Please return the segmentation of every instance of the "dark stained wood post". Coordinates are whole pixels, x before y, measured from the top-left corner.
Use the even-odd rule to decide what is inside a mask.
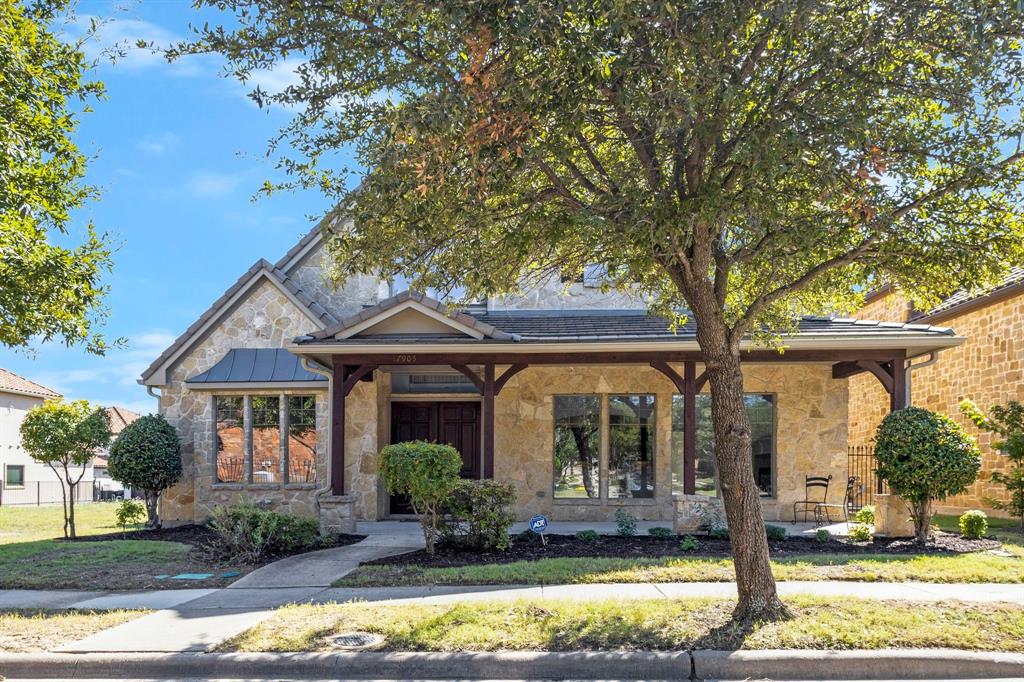
[[[332,356],[332,362],[333,374],[331,402],[332,427],[331,438],[331,481],[332,495],[344,495],[345,479],[345,425],[346,383],[347,375],[344,360],[338,356]]]
[[[684,365],[684,422],[683,445],[684,477],[684,494],[695,495],[696,423],[696,363],[688,360]]]
[[[495,382],[495,367],[493,363],[484,364],[483,397],[483,423],[482,427],[483,437],[483,465],[482,478],[489,479],[494,479],[494,416]]]
[[[904,364],[904,360],[902,356],[893,358],[892,363],[892,388],[890,396],[890,405],[891,411],[901,410],[907,406],[906,386],[906,372]]]

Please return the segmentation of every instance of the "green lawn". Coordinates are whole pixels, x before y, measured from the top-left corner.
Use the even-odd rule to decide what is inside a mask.
[[[1024,609],[1009,604],[919,603],[800,597],[787,600],[795,616],[787,622],[758,624],[745,629],[728,622],[734,602],[709,599],[571,602],[538,600],[512,603],[473,602],[450,605],[383,605],[360,603],[340,605],[294,605],[281,608],[273,617],[220,645],[223,651],[286,651],[333,650],[331,638],[343,632],[366,631],[385,636],[384,649],[405,651],[592,650],[774,649],[779,648],[818,649],[951,648],[991,651],[1024,651]]]
[[[461,567],[427,568],[409,565],[365,565],[338,581],[335,586],[358,587],[408,585],[542,584],[734,581],[732,561],[727,558],[674,557],[642,558],[581,557],[544,559],[503,564],[486,564]],[[861,555],[804,555],[772,560],[774,574],[778,580],[826,580],[875,581],[973,582],[1024,583],[1024,551],[1016,556],[1004,557],[983,553],[947,556],[873,554]]]
[[[188,558],[190,546],[182,543],[146,540],[112,540],[81,542],[63,541],[63,513],[60,506],[43,507],[0,507],[0,589],[89,589],[96,590],[195,587],[199,585],[182,581],[156,581],[155,575],[202,571],[206,567],[198,566]],[[79,536],[97,535],[120,531],[114,520],[115,503],[89,503],[76,506],[76,526]]]
[[[144,615],[148,611],[134,610],[121,610],[101,611],[83,610],[75,611],[17,610],[0,610],[0,652],[15,653],[50,651],[64,644],[80,640],[96,632],[116,626]]]

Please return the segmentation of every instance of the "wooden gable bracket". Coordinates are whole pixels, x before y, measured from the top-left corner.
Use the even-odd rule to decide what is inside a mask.
[[[349,395],[357,383],[361,381],[372,382],[373,378],[372,373],[377,368],[377,364],[364,364],[358,366],[346,368],[344,382],[341,386],[345,396]]]
[[[832,378],[837,379],[847,378],[863,372],[869,372],[879,381],[890,397],[890,408],[892,412],[907,406],[905,360],[903,356],[893,358],[887,362],[883,362],[876,360],[858,360],[838,362],[832,366]]]

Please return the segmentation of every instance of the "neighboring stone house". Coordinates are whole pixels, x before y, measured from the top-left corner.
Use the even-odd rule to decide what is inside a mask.
[[[33,460],[24,450],[21,444],[20,426],[27,412],[47,400],[62,397],[57,392],[0,367],[0,505],[29,505],[62,503],[62,480],[45,464]],[[91,464],[86,467],[85,474],[77,490],[83,500],[92,500],[93,469]]]
[[[985,291],[955,293],[930,311],[915,310],[908,300],[887,286],[872,292],[858,313],[858,317],[928,325],[941,325],[954,328],[966,341],[961,345],[942,350],[936,363],[910,369],[907,381],[911,404],[952,416],[977,437],[983,453],[981,477],[967,493],[947,500],[942,508],[952,512],[973,508],[987,509],[983,498],[1005,498],[1005,490],[989,480],[988,473],[1005,467],[1005,459],[991,448],[991,434],[980,431],[960,414],[958,406],[963,399],[970,399],[984,409],[1013,400],[1024,401],[1024,267],[1014,267],[1000,284]],[[878,384],[864,377],[856,377],[850,380],[850,445],[856,447],[870,447],[878,424],[887,412],[888,401]],[[924,357],[913,365],[927,361]]]
[[[602,291],[599,274],[564,283],[556,277],[515,296],[496,298],[453,312],[423,294],[393,291],[386,280],[360,275],[332,288],[325,275],[322,233],[316,228],[274,264],[260,259],[144,372],[141,382],[159,393],[159,410],[181,433],[186,478],[163,497],[163,519],[184,522],[207,518],[215,506],[247,497],[270,506],[319,517],[324,527],[349,530],[355,521],[400,517],[410,511],[406,500],[386,494],[376,472],[376,452],[387,443],[420,438],[453,444],[464,456],[463,476],[508,481],[516,490],[515,516],[522,520],[540,512],[555,520],[604,521],[622,507],[640,517],[686,528],[696,524],[695,510],[717,499],[707,388],[692,323],[671,331],[667,320],[646,314],[645,302],[629,291]],[[848,377],[870,371],[891,390],[893,407],[903,404],[902,374],[890,372],[907,358],[957,346],[964,341],[946,328],[807,318],[786,341],[786,353],[750,348],[745,357],[746,390],[753,429],[755,478],[762,491],[766,519],[792,519],[794,501],[803,498],[805,475],[833,475],[830,502],[842,502],[847,467]]]

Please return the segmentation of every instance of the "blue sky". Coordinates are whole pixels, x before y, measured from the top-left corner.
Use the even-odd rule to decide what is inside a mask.
[[[265,179],[276,177],[272,162],[264,159],[266,142],[289,117],[288,111],[261,111],[245,95],[248,88],[221,76],[222,61],[213,56],[193,57],[170,65],[148,52],[134,50],[114,64],[101,60],[95,75],[107,85],[107,99],[93,104],[94,112],[83,115],[76,140],[94,158],[88,170],[87,181],[102,187],[102,196],[75,217],[78,228],[92,219],[99,231],[107,231],[117,246],[114,271],[106,280],[111,289],[107,302],[111,315],[103,330],[108,339],[126,337],[128,346],[100,358],[57,344],[33,345],[33,353],[0,349],[0,365],[61,392],[69,399],[86,399],[105,405],[118,404],[143,413],[155,411],[156,404],[136,382],[140,372],[258,258],[277,259],[312,227],[311,219],[329,207],[326,198],[309,191],[250,200]],[[110,2],[84,0],[78,4],[79,23],[92,16],[110,19],[88,49],[95,54],[104,46],[144,39],[163,44],[189,35],[189,24],[218,18],[212,14],[199,15],[185,0],[144,0],[125,9]],[[287,65],[253,79],[265,90],[282,89],[295,75]]]

